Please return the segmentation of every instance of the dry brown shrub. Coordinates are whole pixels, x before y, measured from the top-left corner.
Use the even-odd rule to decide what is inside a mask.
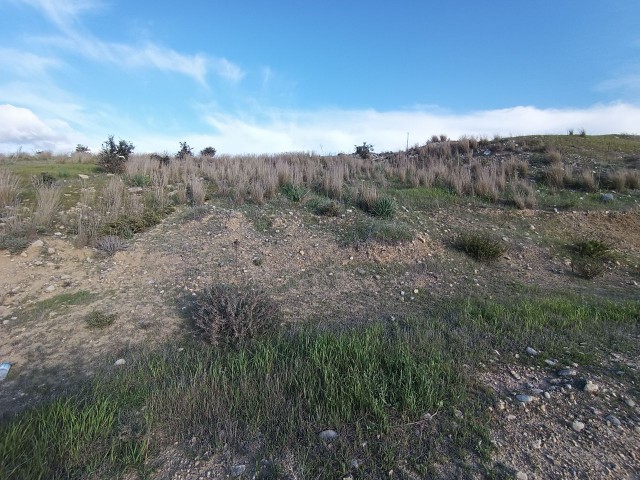
[[[58,211],[61,201],[62,195],[62,191],[61,187],[55,184],[37,183],[34,185],[36,197],[36,207],[34,212],[33,221],[36,226],[43,227],[49,227],[53,221],[55,215]]]
[[[5,169],[0,169],[0,207],[14,205],[17,201],[20,190],[20,177]]]
[[[523,180],[516,180],[509,185],[508,193],[510,199],[517,208],[522,209],[535,209],[537,203],[535,191],[531,184]]]

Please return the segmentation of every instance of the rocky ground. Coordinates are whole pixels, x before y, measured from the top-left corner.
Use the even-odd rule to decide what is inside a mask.
[[[422,291],[437,295],[460,295],[471,290],[488,295],[503,293],[499,285],[544,285],[547,289],[571,287],[576,291],[592,290],[623,298],[640,298],[638,260],[640,253],[640,212],[520,212],[464,206],[434,210],[428,217],[408,209],[403,215],[420,227],[413,241],[396,246],[373,244],[344,246],[333,233],[353,221],[348,210],[342,218],[314,220],[300,208],[264,210],[256,220],[255,212],[211,204],[202,218],[184,220],[179,211],[156,228],[135,237],[128,249],[109,257],[90,248],[76,249],[64,234],[44,236],[20,255],[0,255],[0,362],[12,362],[11,376],[0,383],[0,410],[5,414],[22,409],[53,391],[100,370],[110,369],[132,349],[153,347],[192,329],[182,310],[184,301],[211,281],[230,282],[249,279],[265,287],[284,306],[287,322],[324,318],[358,322],[372,314],[409,308]],[[520,356],[543,356],[547,367],[525,365],[518,359],[497,351],[489,364],[468,366],[471,373],[500,398],[492,408],[495,461],[520,479],[567,478],[640,478],[640,389],[627,373],[640,368],[637,358],[628,358],[617,352],[605,352],[602,365],[595,370],[576,365],[560,365],[531,345],[523,345]],[[568,230],[580,235],[606,235],[623,255],[603,278],[590,283],[573,279],[566,259],[554,249],[553,240]],[[203,478],[250,477],[256,473],[244,458],[233,458],[223,452],[208,452],[195,458],[184,453],[189,445],[175,444],[162,455],[156,478],[193,479]],[[510,245],[510,250],[495,267],[465,262],[447,244],[459,226],[489,227]],[[88,329],[85,316],[97,310],[118,314],[115,323],[105,330]],[[60,294],[72,295],[87,292],[71,305]]]

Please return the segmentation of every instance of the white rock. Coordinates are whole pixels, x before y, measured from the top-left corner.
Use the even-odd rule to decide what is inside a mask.
[[[338,436],[337,432],[333,430],[328,429],[323,431],[319,433],[319,437],[321,440],[329,442],[335,440]]]
[[[125,359],[121,358],[117,360],[116,360],[114,364],[116,366],[121,366],[125,364],[126,363]]]
[[[521,471],[518,471],[516,475],[516,480],[528,480],[528,475],[525,473]]]
[[[537,356],[538,354],[538,352],[534,349],[531,347],[527,347],[526,349],[526,353],[529,355],[533,356]]]
[[[88,175],[82,174],[78,174],[79,178],[83,180],[86,180],[90,178]]]
[[[625,402],[628,406],[632,408],[636,406],[636,402],[630,398],[626,398],[625,401]]]
[[[50,285],[45,288],[45,292],[49,293],[54,291],[55,290],[55,286],[54,285]]]
[[[585,427],[585,425],[584,423],[577,420],[574,420],[572,424],[572,429],[577,432],[578,432],[582,431]]]
[[[50,248],[47,249],[47,253],[51,255],[51,254],[55,254],[56,250],[55,249],[50,247]]]
[[[41,240],[39,239],[35,241],[32,244],[33,247],[42,247],[44,244],[45,243]]]
[[[583,389],[584,391],[589,393],[593,393],[597,392],[599,388],[598,385],[590,381],[587,381]]]

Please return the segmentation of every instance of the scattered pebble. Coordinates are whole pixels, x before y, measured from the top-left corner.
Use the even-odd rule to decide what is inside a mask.
[[[125,359],[121,358],[117,360],[116,360],[114,364],[116,366],[121,366],[125,364],[126,363]]]
[[[626,398],[625,401],[626,405],[632,408],[636,406],[636,402],[630,398]]]
[[[590,393],[594,393],[598,391],[599,390],[599,386],[591,381],[587,381],[583,389],[586,392]]]
[[[245,471],[246,469],[246,465],[242,464],[237,464],[239,465],[233,465],[231,468],[230,473],[232,477],[238,477],[242,475]]]
[[[518,394],[517,396],[516,394],[516,398],[519,402],[526,403],[530,403],[535,399],[532,396],[524,394]]]
[[[324,441],[329,442],[335,440],[338,436],[337,432],[333,430],[329,429],[330,430],[325,430],[319,433],[319,438]]]
[[[572,429],[577,432],[581,432],[585,427],[585,425],[584,423],[577,420],[574,420],[572,424]]]
[[[577,375],[577,371],[575,369],[571,368],[566,368],[568,369],[563,369],[558,371],[558,375],[561,376],[573,376]]]
[[[49,285],[45,288],[45,292],[50,293],[54,291],[55,290],[55,286],[53,285]]]
[[[516,480],[528,480],[528,475],[525,473],[521,471],[518,471],[516,474]]]
[[[529,355],[534,356],[536,356],[540,353],[531,347],[527,347],[526,349],[526,353]]]
[[[612,415],[608,415],[605,419],[606,420],[612,424],[612,425],[617,427],[621,426],[621,422],[620,421],[616,416]]]

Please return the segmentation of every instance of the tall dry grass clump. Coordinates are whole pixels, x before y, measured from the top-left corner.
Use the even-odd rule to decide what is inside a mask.
[[[562,161],[562,154],[556,149],[552,147],[551,147],[547,149],[546,153],[547,159],[551,165],[560,164]]]
[[[518,208],[522,210],[527,209],[535,209],[537,202],[535,190],[531,184],[523,180],[517,180],[509,184],[508,193],[509,200]]]
[[[546,168],[544,172],[544,178],[545,182],[550,189],[554,190],[558,190],[562,189],[571,177],[567,175],[568,171],[564,164],[560,163],[553,163]]]
[[[9,171],[5,169],[0,169],[0,207],[14,205],[17,201],[20,190],[20,178]]]
[[[55,184],[49,184],[42,182],[34,182],[34,188],[36,196],[36,205],[33,217],[34,224],[39,227],[49,227],[53,222],[54,217],[58,210],[61,202],[62,194],[62,190],[60,186]]]
[[[105,186],[102,191],[101,213],[108,222],[117,218],[122,210],[125,200],[125,186],[121,179],[117,176],[113,176]]]
[[[186,187],[186,195],[189,202],[193,205],[202,205],[205,203],[206,195],[206,188],[203,180],[193,175],[190,180]]]

